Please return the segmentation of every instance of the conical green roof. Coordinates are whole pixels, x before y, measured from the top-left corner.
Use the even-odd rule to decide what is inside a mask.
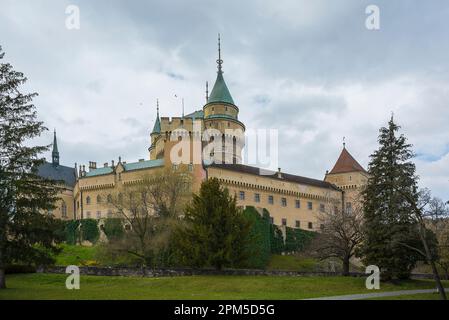
[[[161,131],[161,126],[159,117],[159,113],[158,112],[157,116],[153,129],[152,133],[160,133]]]
[[[208,103],[216,102],[220,102],[232,104],[234,105],[234,102],[232,97],[228,89],[224,80],[222,71],[220,70],[219,69],[217,76],[214,86],[210,95],[208,99]]]

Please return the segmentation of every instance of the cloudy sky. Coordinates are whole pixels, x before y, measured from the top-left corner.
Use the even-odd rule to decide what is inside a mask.
[[[404,0],[362,0],[194,1],[122,1],[0,0],[0,44],[6,53],[5,59],[29,77],[25,90],[39,92],[39,97],[35,101],[39,115],[49,129],[57,128],[62,163],[71,166],[76,162],[85,164],[90,160],[102,163],[122,156],[127,162],[148,157],[149,133],[154,123],[156,98],[160,100],[161,116],[179,116],[181,112],[180,96],[185,98],[186,112],[201,109],[205,101],[205,81],[214,82],[216,74],[216,36],[221,32],[225,77],[229,88],[240,111],[240,119],[249,128],[272,128],[280,130],[279,166],[286,172],[322,179],[326,170],[332,167],[342,148],[342,137],[346,136],[347,148],[363,166],[367,166],[370,155],[377,146],[378,129],[386,124],[392,112],[417,153],[416,163],[422,186],[430,187],[435,194],[449,201],[449,26],[447,22],[449,7],[447,0],[418,1]],[[380,31],[367,30],[365,8],[372,3],[380,8]],[[80,8],[80,30],[66,29],[66,7],[72,4]],[[44,143],[51,143],[52,133],[48,132],[39,139]]]

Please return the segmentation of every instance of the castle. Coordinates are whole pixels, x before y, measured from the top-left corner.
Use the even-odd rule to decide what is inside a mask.
[[[196,192],[204,179],[215,177],[236,196],[239,205],[268,209],[273,224],[316,231],[320,229],[318,216],[320,211],[324,211],[329,203],[337,204],[344,210],[350,210],[359,203],[358,198],[360,190],[367,181],[368,173],[350,154],[344,145],[340,155],[331,171],[326,171],[324,181],[285,173],[280,170],[273,172],[264,172],[257,167],[242,164],[242,151],[245,146],[245,126],[238,118],[239,108],[235,103],[223,77],[220,41],[219,39],[218,69],[216,81],[210,94],[206,91],[206,103],[202,109],[189,114],[171,118],[159,116],[159,105],[157,105],[157,115],[153,129],[150,135],[148,160],[142,159],[137,162],[127,163],[119,157],[117,162],[105,163],[101,167],[95,162],[89,162],[88,169],[83,165],[72,167],[63,166],[59,162],[59,153],[55,131],[51,163],[46,163],[38,169],[39,175],[64,182],[64,188],[56,209],[49,213],[60,219],[102,219],[115,216],[113,210],[109,204],[106,195],[138,180],[142,176],[164,167],[176,168],[178,162],[187,163],[193,178],[193,187]],[[215,146],[208,150],[210,142]],[[205,139],[204,132],[208,132]]]

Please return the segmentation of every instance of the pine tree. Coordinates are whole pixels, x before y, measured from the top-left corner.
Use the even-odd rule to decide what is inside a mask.
[[[397,133],[400,127],[394,123],[393,116],[386,127],[381,127],[378,141],[380,146],[371,156],[369,167],[370,178],[363,194],[363,208],[364,224],[363,228],[364,240],[359,254],[363,257],[364,265],[377,265],[381,270],[382,278],[387,279],[396,278],[408,278],[414,266],[421,256],[406,246],[420,246],[419,238],[416,233],[416,223],[413,218],[413,211],[409,200],[418,201],[417,180],[414,163],[409,160],[415,156],[405,136]]]
[[[216,177],[203,182],[198,195],[194,194],[192,202],[185,210],[185,225],[176,231],[175,238],[176,247],[181,256],[181,260],[187,265],[197,267],[212,266],[219,270],[225,267],[236,267],[244,264],[248,257],[248,245],[251,240],[250,235],[251,223],[243,214],[242,210],[237,207],[235,197],[230,196],[227,188],[222,188]]]
[[[31,263],[42,264],[51,262],[50,251],[55,249],[56,230],[60,224],[51,217],[42,213],[54,208],[59,188],[54,182],[40,178],[36,173],[36,169],[44,160],[37,156],[44,151],[48,150],[48,146],[30,146],[25,143],[29,140],[38,136],[46,129],[41,122],[36,120],[36,111],[32,101],[37,93],[23,94],[18,89],[28,80],[22,73],[15,71],[9,63],[0,63],[0,288],[6,288],[5,269],[8,264],[15,263]],[[0,62],[4,56],[0,46]]]

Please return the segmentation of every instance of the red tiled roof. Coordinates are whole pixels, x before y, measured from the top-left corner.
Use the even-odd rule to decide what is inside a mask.
[[[344,147],[336,163],[333,168],[329,173],[329,174],[333,174],[351,172],[358,172],[356,171],[366,172],[366,171],[352,156],[346,149]]]

